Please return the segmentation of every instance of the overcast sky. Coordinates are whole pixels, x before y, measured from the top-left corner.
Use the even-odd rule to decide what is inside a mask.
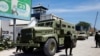
[[[55,14],[55,15],[60,17],[64,19],[64,20],[74,24],[76,24],[81,21],[84,21],[89,23],[93,26],[94,26],[94,22],[96,17],[97,10],[99,12],[96,26],[97,29],[100,29],[100,0],[32,0],[32,5],[33,7],[39,4],[40,4],[48,8],[49,10],[48,11],[48,15],[50,13]]]

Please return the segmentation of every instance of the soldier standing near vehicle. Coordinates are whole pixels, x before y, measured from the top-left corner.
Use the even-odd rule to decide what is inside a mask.
[[[67,56],[68,54],[67,50],[68,52],[68,48],[70,48],[70,54],[68,55],[72,55],[73,44],[72,46],[73,42],[71,38],[72,35],[71,32],[69,32],[69,30],[65,36],[64,43],[66,55]]]
[[[18,52],[18,49],[21,53],[21,48],[22,47],[18,46],[17,45],[16,52]],[[21,37],[19,32],[17,38],[17,43],[19,43],[20,37]]]
[[[100,31],[98,31],[98,45],[100,49]]]
[[[100,37],[97,31],[95,35],[95,36],[96,48],[100,45],[99,44],[100,40],[99,42]]]

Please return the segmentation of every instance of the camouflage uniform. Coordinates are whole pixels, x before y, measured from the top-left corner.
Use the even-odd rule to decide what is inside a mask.
[[[16,52],[19,50],[21,53],[21,48],[22,47],[18,46],[17,45]],[[18,44],[20,39],[20,34],[18,34],[17,41]]]
[[[69,32],[67,32],[67,33],[64,40],[64,44],[66,51],[65,49],[66,55],[68,55],[67,52],[68,48],[70,48],[70,55],[72,55],[73,43],[72,39],[71,38],[72,34]]]
[[[95,35],[95,36],[96,48],[99,46],[100,48],[100,33],[99,35],[97,31]]]

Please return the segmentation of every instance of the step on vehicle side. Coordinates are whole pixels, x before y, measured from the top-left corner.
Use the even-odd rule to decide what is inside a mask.
[[[59,20],[57,16],[57,19],[53,19],[53,18],[45,20],[42,20],[37,23],[35,27],[27,27],[22,29],[21,32],[21,36],[22,36],[20,40],[20,43],[17,43],[18,46],[21,46],[24,53],[30,52],[34,51],[34,48],[40,49],[44,51],[44,53],[48,56],[53,56],[56,52],[60,46],[64,46],[64,37],[68,30],[69,31],[72,33],[73,37],[73,39],[76,39],[76,35],[75,26],[72,24],[65,22],[63,21],[65,20],[60,19]]]

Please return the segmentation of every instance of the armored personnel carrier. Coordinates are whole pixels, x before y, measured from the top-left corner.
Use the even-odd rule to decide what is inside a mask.
[[[35,49],[33,48],[37,48],[42,49],[47,56],[53,56],[56,52],[60,46],[64,46],[64,37],[68,30],[69,31],[73,34],[72,35],[73,39],[76,39],[76,35],[75,26],[72,24],[66,22],[62,19],[54,16],[50,17],[46,17],[50,19],[43,19],[38,22],[35,27],[27,27],[22,29],[21,32],[21,37],[19,43],[17,43],[17,45],[22,47],[23,52],[28,53],[26,52],[31,52]]]

